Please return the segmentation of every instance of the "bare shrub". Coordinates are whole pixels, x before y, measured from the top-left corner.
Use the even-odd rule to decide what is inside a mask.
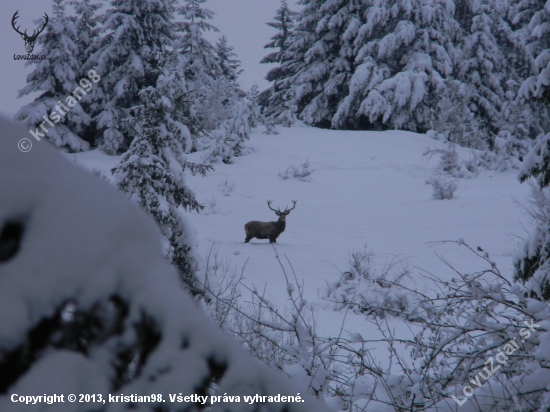
[[[221,191],[223,196],[229,197],[233,191],[235,187],[235,184],[231,182],[230,183],[227,176],[226,179],[218,184],[218,187]]]
[[[458,276],[449,282],[427,272],[421,275],[433,283],[434,291],[428,295],[409,289],[409,306],[400,315],[413,336],[399,337],[386,321],[387,316],[396,316],[394,308],[380,310],[386,312],[386,317],[368,311],[366,317],[384,338],[390,353],[389,365],[385,365],[383,374],[373,358],[367,357],[364,372],[350,377],[356,384],[342,389],[342,400],[348,400],[348,410],[361,410],[366,404],[374,402],[384,403],[396,411],[425,411],[456,410],[467,401],[470,410],[482,412],[542,410],[548,405],[547,400],[550,393],[549,379],[543,372],[549,359],[540,349],[548,345],[547,331],[550,318],[549,304],[528,297],[526,289],[519,284],[513,284],[503,277],[495,263],[481,247],[474,249],[461,240],[436,243],[451,242],[466,248],[489,267],[476,273],[464,274],[441,258]],[[378,342],[357,336],[357,340],[368,345]],[[385,389],[385,396],[381,397],[376,390],[376,383]],[[340,308],[346,310],[355,305],[355,300]],[[510,342],[516,343],[516,348]]]
[[[409,273],[401,258],[394,260],[380,271],[376,270],[372,253],[365,250],[350,254],[350,270],[343,273],[339,283],[327,287],[334,309],[345,312],[340,332],[333,336],[320,336],[316,328],[315,306],[304,301],[303,290],[287,257],[284,263],[274,248],[276,258],[286,279],[290,308],[283,311],[265,297],[265,292],[242,285],[242,270],[240,275],[227,264],[211,264],[212,272],[225,273],[228,287],[219,287],[215,293],[206,285],[217,320],[227,332],[236,336],[257,358],[296,379],[297,390],[306,391],[337,405],[339,409],[356,412],[369,410],[420,411],[458,410],[460,402],[468,402],[470,411],[487,412],[545,410],[550,393],[550,377],[545,372],[549,361],[546,348],[549,342],[550,308],[548,304],[529,297],[525,288],[519,284],[513,284],[501,274],[496,264],[481,247],[473,248],[461,240],[436,243],[453,243],[466,248],[487,267],[473,274],[464,274],[443,260],[456,274],[455,279],[446,282],[427,272],[417,274],[430,281],[432,292],[421,293],[405,285]],[[345,320],[350,311],[362,314],[378,333],[375,337],[344,329]],[[504,362],[489,364],[499,353],[503,354],[512,340],[518,345]],[[388,356],[377,360],[370,349],[379,347],[381,341],[388,350]],[[406,336],[398,336],[391,318],[398,318],[405,323]],[[251,294],[250,302],[246,305],[239,300],[238,283]],[[380,296],[374,305],[370,299],[364,299],[363,289]],[[333,300],[338,296],[348,297],[340,301]],[[490,366],[495,373],[485,373]],[[472,387],[471,392],[462,391],[466,387]]]
[[[445,180],[441,178],[435,176],[428,179],[426,183],[431,185],[433,190],[432,195],[433,198],[439,200],[449,200],[453,198],[455,193],[458,188],[457,182],[453,180]]]
[[[239,273],[236,268],[232,268],[229,260],[221,261],[218,254],[218,247],[213,243],[206,257],[206,264],[203,288],[206,292],[207,300],[206,311],[222,329],[226,327],[228,323],[233,320],[233,312],[238,305],[238,301],[241,296],[240,289],[240,285],[244,277],[244,266]]]
[[[299,181],[307,182],[311,181],[311,176],[314,172],[314,170],[310,168],[310,164],[307,159],[305,162],[298,166],[291,165],[283,172],[279,172],[278,177],[284,180],[291,179],[301,180]]]
[[[218,206],[216,197],[212,197],[204,202],[204,208],[203,213],[207,215],[218,214],[220,211]]]
[[[423,155],[430,158],[436,155],[440,156],[440,160],[436,170],[436,174],[448,175],[457,178],[474,178],[478,173],[477,164],[471,160],[466,161],[459,159],[458,153],[454,144],[448,144],[443,148],[431,148],[425,151]]]

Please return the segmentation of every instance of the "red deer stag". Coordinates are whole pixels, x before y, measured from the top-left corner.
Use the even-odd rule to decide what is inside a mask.
[[[276,210],[271,207],[272,201],[267,201],[269,209],[273,210],[279,218],[276,222],[271,222],[251,221],[245,224],[245,228],[246,236],[245,243],[248,243],[252,238],[263,239],[269,239],[271,243],[275,243],[278,236],[285,230],[286,224],[286,216],[296,207],[296,200],[292,200],[294,206],[290,209],[286,208],[284,211]]]

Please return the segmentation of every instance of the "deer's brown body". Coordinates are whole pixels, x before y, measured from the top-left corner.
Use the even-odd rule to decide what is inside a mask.
[[[286,216],[296,207],[296,201],[292,200],[294,206],[290,209],[286,208],[285,211],[276,210],[271,207],[271,201],[268,201],[268,207],[276,213],[279,218],[278,220],[273,222],[251,221],[245,224],[245,230],[246,236],[245,243],[248,243],[252,238],[263,239],[269,239],[270,243],[276,243],[276,240],[281,233],[286,229]]]

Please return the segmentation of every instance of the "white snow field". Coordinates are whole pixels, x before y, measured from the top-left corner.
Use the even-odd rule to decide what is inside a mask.
[[[255,153],[236,159],[233,165],[218,164],[206,178],[194,177],[187,180],[200,201],[207,204],[206,213],[190,217],[197,230],[202,252],[206,254],[214,243],[219,249],[219,255],[230,260],[239,269],[245,264],[246,281],[259,287],[266,285],[272,299],[283,303],[286,297],[283,274],[268,240],[254,240],[244,245],[244,224],[251,220],[274,221],[277,215],[268,209],[266,200],[273,200],[272,206],[290,207],[292,198],[298,201],[295,209],[288,215],[286,229],[278,239],[274,249],[281,255],[287,256],[310,298],[316,297],[318,289],[339,277],[339,271],[348,270],[349,252],[363,250],[364,246],[375,254],[376,262],[382,267],[393,259],[405,259],[419,288],[425,285],[417,274],[421,268],[443,279],[455,275],[435,254],[440,254],[464,273],[480,270],[482,262],[474,259],[466,249],[455,244],[435,244],[430,242],[462,239],[473,247],[480,246],[494,258],[505,275],[511,276],[512,260],[515,250],[527,233],[529,219],[519,202],[525,203],[529,185],[519,183],[514,172],[481,172],[476,179],[458,179],[459,188],[452,200],[436,200],[432,198],[432,187],[424,182],[433,174],[438,162],[438,156],[428,159],[422,154],[429,148],[444,147],[442,143],[418,134],[400,131],[372,132],[334,131],[304,127],[280,128],[280,135],[253,134],[249,145],[255,149]],[[307,160],[314,171],[309,182],[292,179],[284,180],[277,176],[291,165],[298,166]],[[226,180],[233,188],[227,196],[222,193]],[[471,156],[468,150],[458,148],[460,155],[464,158]],[[208,205],[213,199],[216,205],[214,214]]]
[[[338,280],[341,272],[348,271],[350,252],[366,249],[374,253],[379,270],[393,261],[409,267],[410,281],[419,291],[431,290],[434,285],[420,274],[426,271],[441,279],[450,279],[457,274],[441,260],[440,255],[463,274],[481,270],[487,266],[464,247],[454,243],[432,243],[447,240],[464,241],[474,248],[480,246],[496,261],[502,273],[511,279],[513,255],[530,228],[529,217],[522,206],[529,191],[528,185],[519,183],[515,171],[502,172],[482,171],[473,179],[457,179],[459,187],[452,200],[436,200],[432,198],[432,187],[425,181],[433,175],[439,161],[437,155],[429,159],[422,154],[428,149],[445,147],[443,143],[419,134],[400,131],[371,132],[367,131],[336,131],[297,126],[290,128],[279,127],[280,135],[265,135],[259,130],[252,134],[249,144],[255,152],[235,159],[234,165],[218,164],[207,177],[188,177],[188,183],[202,203],[208,205],[203,213],[188,215],[198,232],[199,250],[206,257],[213,246],[217,249],[219,258],[239,272],[244,268],[245,284],[266,290],[267,297],[282,308],[288,304],[285,279],[276,257],[277,252],[288,273],[292,273],[290,263],[310,302],[314,303],[318,318],[318,331],[323,337],[339,333],[344,314],[333,310],[319,299],[326,284]],[[251,220],[274,221],[277,215],[268,209],[266,200],[273,200],[272,207],[292,207],[292,199],[297,200],[297,207],[288,215],[286,229],[273,246],[266,240],[253,239],[245,245],[244,223]],[[71,156],[87,168],[107,171],[117,160],[94,151]],[[298,166],[308,160],[313,171],[308,182],[277,176],[291,165]],[[345,331],[373,335],[370,324],[359,316],[347,315]],[[472,155],[468,149],[457,148],[461,158],[466,159]],[[189,155],[189,161],[200,162],[200,154]]]

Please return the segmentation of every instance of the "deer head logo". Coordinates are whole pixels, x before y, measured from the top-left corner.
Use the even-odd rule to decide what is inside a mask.
[[[19,31],[19,26],[15,26],[18,15],[18,11],[16,11],[13,16],[11,21],[13,29],[18,33],[19,33],[25,42],[25,47],[28,54],[32,53],[35,45],[36,40],[39,34],[43,31],[47,24],[49,20],[48,16],[45,12],[45,20],[42,26],[39,30],[34,30],[31,36],[27,35],[27,31],[23,32]]]

